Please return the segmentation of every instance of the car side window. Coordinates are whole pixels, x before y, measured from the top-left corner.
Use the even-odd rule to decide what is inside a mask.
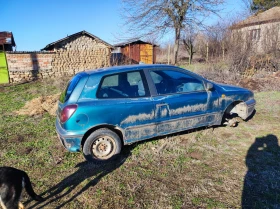
[[[177,71],[171,70],[156,70],[150,72],[152,78],[155,85],[157,91],[159,95],[165,94],[178,93],[184,93],[188,92],[201,91],[206,89],[201,81],[185,73]]]
[[[102,85],[104,87],[109,87],[118,86],[118,75],[112,75],[114,76],[109,76],[105,78],[104,79]]]
[[[142,71],[134,71],[132,72],[127,72],[106,76],[101,80],[101,82],[97,95],[98,98],[130,98],[145,97],[150,95],[148,89],[146,80],[144,79],[144,75]]]
[[[163,80],[162,76],[161,76],[155,72],[151,71],[150,73],[154,83],[157,84],[158,84]]]

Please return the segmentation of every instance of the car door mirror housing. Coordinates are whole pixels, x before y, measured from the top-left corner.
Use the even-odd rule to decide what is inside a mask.
[[[206,89],[207,91],[211,91],[214,87],[212,83],[207,82],[206,85]]]

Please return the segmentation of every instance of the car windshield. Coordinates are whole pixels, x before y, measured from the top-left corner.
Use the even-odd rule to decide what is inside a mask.
[[[76,86],[80,79],[80,76],[74,76],[69,82],[66,88],[65,89],[62,93],[60,97],[59,101],[63,103],[67,101],[69,98],[71,94]]]

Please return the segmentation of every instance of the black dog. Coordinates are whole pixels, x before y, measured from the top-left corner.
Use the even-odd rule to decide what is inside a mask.
[[[22,189],[25,188],[29,196],[33,198],[34,200],[39,201],[43,201],[44,199],[40,196],[35,193],[32,187],[30,179],[27,174],[26,172],[10,167],[0,167],[0,205],[1,205],[3,209],[24,209],[24,208],[23,204],[19,202],[21,197]]]

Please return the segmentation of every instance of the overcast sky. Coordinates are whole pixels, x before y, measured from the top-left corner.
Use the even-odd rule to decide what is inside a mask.
[[[13,32],[14,37],[17,47],[17,51],[38,51],[43,48],[48,44],[75,33],[85,30],[111,44],[119,42],[118,38],[123,31],[124,28],[120,14],[121,10],[121,0],[0,0],[0,14],[1,18],[0,25],[0,31],[9,31]],[[224,5],[220,15],[223,19],[236,14],[240,14],[244,9],[244,7],[241,0],[226,0],[226,4]],[[215,22],[217,18],[209,18],[209,23]]]

